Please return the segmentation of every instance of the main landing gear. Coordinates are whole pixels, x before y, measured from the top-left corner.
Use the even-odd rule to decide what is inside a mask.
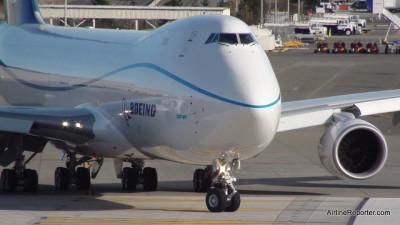
[[[84,156],[80,158],[76,158],[76,153],[72,152],[67,152],[67,158],[66,167],[60,167],[56,168],[54,177],[55,185],[56,190],[67,190],[71,184],[75,184],[78,190],[89,190],[91,186],[91,178],[89,168],[83,167],[77,167],[82,164],[93,161],[95,166],[95,169],[92,174],[92,178],[95,178],[103,163],[103,158],[99,158],[95,160],[92,160],[92,157]]]
[[[37,192],[38,188],[38,174],[36,170],[28,169],[25,168],[25,164],[23,160],[24,156],[21,155],[19,160],[15,162],[15,167],[12,169],[3,169],[1,173],[1,190],[5,192],[15,192],[18,186],[22,186],[24,192]]]
[[[196,191],[207,191],[206,200],[206,205],[210,212],[234,212],[238,210],[240,206],[241,200],[240,195],[234,187],[233,183],[236,179],[231,172],[235,171],[240,169],[240,162],[238,154],[231,151],[227,151],[222,154],[219,158],[213,161],[213,165],[208,167],[204,170],[196,170],[194,174],[193,181],[194,187]]]
[[[13,139],[12,143],[9,147],[11,151],[16,151],[16,158],[14,167],[11,169],[3,169],[1,173],[0,186],[1,190],[5,192],[15,192],[18,186],[22,187],[24,192],[37,192],[38,188],[38,174],[36,170],[26,169],[26,165],[38,154],[35,152],[25,161],[25,155],[23,155],[23,137],[24,136],[20,135],[14,139]]]
[[[132,166],[130,167],[124,167],[122,171],[122,178],[121,176],[122,188],[125,190],[135,191],[137,186],[137,185],[142,184],[145,191],[156,191],[158,186],[158,179],[157,172],[155,168],[148,167],[144,167],[144,163],[143,160],[137,160],[137,159],[131,161]]]

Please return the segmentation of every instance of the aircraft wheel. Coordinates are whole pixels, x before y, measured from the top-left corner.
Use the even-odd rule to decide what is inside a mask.
[[[211,185],[212,181],[211,172],[210,170],[206,168],[207,169],[197,169],[194,174],[193,178],[193,182],[194,188],[196,192],[207,192]]]
[[[76,171],[76,176],[77,180],[76,181],[77,189],[80,190],[87,190],[90,188],[91,184],[90,172],[88,168],[80,167],[78,167]]]
[[[202,192],[206,192],[210,189],[212,182],[212,178],[210,173],[207,174],[207,172],[204,176],[203,174],[203,187]]]
[[[144,190],[149,191],[156,191],[158,186],[158,181],[157,172],[155,168],[147,167],[143,169],[143,186]]]
[[[7,169],[3,169],[1,173],[0,181],[1,185],[1,190],[4,191],[5,191],[6,182],[5,177],[6,179],[6,175],[5,174]]]
[[[17,187],[18,180],[17,179],[17,175],[15,170],[8,169],[4,169],[1,174],[1,181],[2,191],[9,192],[15,192]]]
[[[23,191],[26,192],[37,192],[38,188],[38,175],[36,170],[26,169],[25,168],[23,176],[24,182]]]
[[[57,167],[57,168],[55,172],[55,186],[56,190],[66,190],[69,188],[70,180],[70,174],[68,169],[63,167]]]
[[[206,205],[210,212],[221,212],[225,210],[227,205],[227,198],[223,190],[218,188],[213,188],[209,190],[206,197]]]
[[[240,206],[241,200],[240,194],[241,193],[237,192],[236,193],[232,198],[225,210],[227,212],[234,212],[238,210]]]
[[[193,183],[194,189],[196,192],[202,192],[204,184],[203,183],[203,178],[204,170],[202,169],[196,169],[194,173],[193,179]]]
[[[129,167],[125,167],[123,170],[122,185],[124,190],[126,190],[135,191],[136,189],[138,177],[138,172],[136,169]]]
[[[122,187],[123,190],[127,190],[128,185],[127,172],[128,174],[127,170],[130,168],[126,167],[124,168],[123,169],[121,181]]]

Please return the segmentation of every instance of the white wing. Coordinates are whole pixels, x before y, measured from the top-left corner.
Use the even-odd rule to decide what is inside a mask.
[[[373,125],[364,120],[358,119],[358,117],[384,113],[400,111],[400,90],[392,90],[388,91],[372,92],[367,93],[347,95],[315,99],[283,103],[282,106],[282,113],[278,131],[279,132],[314,126],[325,125],[325,130],[320,139],[318,146],[318,152],[321,162],[329,172],[339,177],[344,177],[354,179],[366,179],[372,177],[382,169],[386,161],[388,153],[388,149],[386,141],[381,131]],[[397,120],[397,116],[393,117]],[[395,123],[399,122],[394,120]]]
[[[289,102],[287,102],[282,104],[282,113],[278,130],[280,132],[297,129],[328,124],[332,122],[334,118],[333,115],[344,112],[352,113],[356,117],[392,112],[400,111],[400,90],[389,90],[387,91],[371,92],[359,94],[355,94],[339,96]]]

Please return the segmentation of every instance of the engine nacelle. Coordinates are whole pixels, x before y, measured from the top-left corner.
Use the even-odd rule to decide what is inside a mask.
[[[363,120],[357,119],[344,119],[328,127],[320,139],[319,146],[319,153],[320,159],[325,168],[334,175],[340,177],[344,177],[354,179],[366,179],[372,177],[381,170],[385,163],[387,158],[388,152],[386,141],[382,133],[373,125]]]

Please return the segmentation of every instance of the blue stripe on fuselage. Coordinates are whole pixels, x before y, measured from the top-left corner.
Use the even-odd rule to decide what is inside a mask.
[[[267,108],[277,104],[280,100],[282,96],[278,95],[277,99],[270,103],[263,105],[256,105],[244,103],[225,98],[210,92],[195,85],[154,64],[148,63],[136,63],[138,64],[133,64],[114,70],[103,75],[98,78],[93,79],[81,84],[59,87],[53,87],[36,84],[27,81],[20,78],[16,75],[10,70],[6,69],[6,70],[10,76],[20,83],[26,86],[36,89],[48,91],[68,91],[73,90],[84,87],[91,84],[108,77],[110,77],[120,72],[135,68],[147,68],[152,69],[180,83],[189,88],[207,96],[215,99],[220,101],[244,107],[253,108]],[[5,65],[3,66],[7,68],[11,68]]]

